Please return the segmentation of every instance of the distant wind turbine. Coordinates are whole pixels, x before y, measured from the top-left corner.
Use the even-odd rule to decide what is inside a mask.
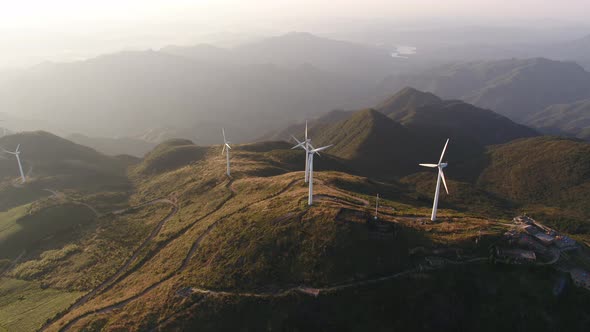
[[[311,140],[308,136],[308,124],[306,120],[305,133],[305,138],[303,142],[299,141],[295,136],[291,136],[298,144],[291,149],[301,148],[305,150],[306,151],[305,170],[305,182],[306,184],[309,180],[309,154],[311,150],[316,149],[311,145]]]
[[[18,144],[16,149],[15,152],[8,151],[2,148],[2,150],[6,153],[10,154],[15,155],[17,160],[21,177],[22,181],[22,183],[25,183],[26,182],[26,178],[24,173],[23,170],[20,158],[20,144]]]
[[[308,204],[310,207],[313,203],[313,156],[317,153],[326,149],[332,146],[333,145],[329,145],[320,148],[309,150],[307,153],[308,157],[309,177],[309,189],[308,200]]]
[[[432,212],[431,217],[431,222],[436,220],[439,195],[440,190],[441,178],[444,185],[446,193],[449,194],[448,188],[446,182],[443,170],[445,168],[449,165],[442,162],[445,153],[449,142],[449,138],[447,140],[441,154],[438,164],[419,164],[420,166],[432,168],[438,168],[438,175],[436,188],[435,192]]]
[[[378,215],[379,201],[380,197],[378,193],[376,196],[375,210],[375,214],[374,219],[376,220],[378,219]]]
[[[231,148],[229,144],[230,144],[230,141],[226,139],[224,128],[222,128],[222,132],[224,141],[224,143],[222,151],[222,156],[224,152],[226,153],[227,167],[226,172],[227,176],[230,176],[230,152]]]

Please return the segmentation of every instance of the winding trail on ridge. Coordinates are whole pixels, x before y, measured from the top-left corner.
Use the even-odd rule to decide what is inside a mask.
[[[59,331],[66,331],[81,320],[92,315],[105,313],[122,308],[131,302],[135,301],[176,276],[187,268],[195,253],[204,239],[223,221],[232,216],[241,213],[256,204],[275,198],[292,188],[300,179],[290,180],[286,186],[277,192],[255,202],[246,205],[215,220],[194,240],[193,244],[179,267],[167,276],[136,294],[128,298],[104,307],[86,312],[75,317],[68,321]],[[263,292],[241,292],[219,291],[197,288],[190,288],[191,293],[197,293],[209,295],[255,297],[275,297],[284,296],[294,292],[298,292],[316,297],[321,293],[327,293],[381,282],[394,279],[417,272],[436,269],[441,267],[421,267],[413,268],[390,275],[369,279],[337,284],[321,288],[314,288],[303,286],[294,287],[282,290]],[[233,178],[225,185],[230,191],[230,195],[211,211],[190,224],[164,243],[166,244],[177,238],[194,225],[221,209],[231,198],[235,197],[236,193],[232,186]],[[334,189],[338,193],[355,200],[363,206],[369,206],[369,201],[344,193],[340,190]],[[486,260],[488,258],[477,258],[471,260],[456,262],[446,262],[453,265],[474,263]],[[109,282],[115,280],[130,263],[131,259],[116,276],[109,278]],[[70,308],[67,313],[85,303],[92,297],[88,295],[84,302]],[[41,330],[48,328],[65,314],[45,326]],[[111,288],[118,282],[113,282],[103,292]],[[157,325],[159,326],[168,321],[170,317]],[[330,198],[328,194],[323,197]],[[174,214],[178,211],[176,206]],[[195,303],[191,307],[199,304]]]
[[[220,223],[224,220],[234,215],[244,211],[253,205],[269,200],[284,193],[293,187],[300,179],[290,181],[284,188],[272,194],[257,201],[246,205],[218,219],[208,226],[206,230],[194,241],[191,248],[183,260],[179,268],[172,272],[166,277],[159,281],[153,284],[137,294],[126,299],[105,307],[84,313],[72,319],[58,331],[66,331],[76,323],[82,319],[91,315],[109,312],[123,307],[127,304],[143,296],[186,269],[195,252],[204,238]],[[199,219],[200,221],[220,209],[228,200],[224,200],[217,208]],[[235,192],[232,186],[234,180],[230,180],[226,185],[231,191],[230,199],[235,196]],[[59,318],[44,326],[41,330],[45,330],[58,320]],[[194,226],[197,222],[193,222],[190,227]],[[69,308],[66,314],[72,310]]]
[[[421,266],[409,269],[389,275],[380,277],[356,281],[341,283],[319,288],[315,288],[304,286],[298,286],[280,290],[272,291],[249,292],[245,291],[240,292],[222,291],[212,290],[195,287],[190,288],[190,293],[211,296],[251,297],[258,298],[271,298],[282,297],[296,293],[300,293],[311,296],[316,297],[326,293],[331,293],[341,291],[346,289],[360,287],[383,282],[403,277],[415,273],[441,269],[444,265],[439,266]],[[177,316],[188,310],[192,310],[205,300],[204,296],[187,308],[174,313],[170,316],[159,322],[157,326],[150,330],[154,332],[160,330],[168,322]],[[483,262],[489,259],[485,257],[477,257],[462,261],[458,261],[446,260],[445,264],[454,265],[462,265]]]
[[[169,199],[162,198],[156,199],[131,207],[113,212],[112,214],[117,215],[143,207],[160,203],[170,204],[174,207],[171,212],[157,224],[150,234],[134,252],[130,258],[119,268],[115,274],[104,281],[88,293],[80,298],[67,309],[68,310],[58,317],[55,317],[40,328],[40,332],[46,330],[49,326],[69,312],[83,305],[94,296],[105,288],[120,276],[137,258],[140,253],[147,245],[161,230],[164,225],[173,217],[177,214],[179,210],[178,205]],[[45,190],[52,193],[57,198],[61,197],[59,192],[47,189]]]

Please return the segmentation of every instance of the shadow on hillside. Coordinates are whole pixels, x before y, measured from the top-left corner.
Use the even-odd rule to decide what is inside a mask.
[[[27,215],[17,220],[15,229],[0,239],[0,258],[12,258],[17,256],[22,252],[26,250],[28,254],[58,248],[71,241],[78,238],[79,232],[86,227],[95,224],[96,218],[91,210],[84,206],[71,204],[64,204],[43,209],[30,215]]]

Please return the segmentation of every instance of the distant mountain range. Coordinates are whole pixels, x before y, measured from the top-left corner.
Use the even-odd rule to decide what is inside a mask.
[[[497,61],[486,61],[454,64],[441,66],[418,74],[393,76],[384,81],[381,88],[384,95],[388,91],[400,89],[409,85],[448,98],[464,100],[477,106],[493,110],[515,121],[539,128],[551,127],[550,123],[546,124],[542,123],[543,116],[536,116],[547,108],[555,104],[567,104],[590,98],[590,73],[575,63],[555,61],[541,58],[532,59],[512,59]],[[578,115],[574,113],[566,115],[571,121],[576,121]],[[575,131],[569,132],[566,129],[565,133],[576,135]]]
[[[260,137],[262,133],[281,128],[300,119],[316,117],[328,111],[358,109],[374,105],[407,86],[432,93],[444,99],[461,100],[479,107],[492,110],[517,122],[541,128],[550,128],[552,123],[543,124],[535,115],[553,105],[574,103],[590,98],[590,74],[577,64],[540,58],[514,59],[454,63],[423,69],[426,64],[421,60],[392,58],[387,48],[321,38],[307,33],[292,33],[229,49],[206,45],[186,47],[168,46],[159,51],[123,52],[67,64],[43,64],[0,78],[0,109],[18,110],[18,117],[31,122],[31,128],[42,128],[61,133],[81,133],[89,137],[134,137],[156,144],[175,137],[186,137],[201,145],[218,143],[220,127],[226,127],[234,142],[248,142]],[[562,49],[577,54],[586,46],[588,37],[567,43]],[[569,131],[567,125],[563,134],[578,135],[577,130]],[[573,112],[569,121],[577,121]],[[138,149],[140,155],[146,149]]]
[[[214,143],[221,125],[229,128],[235,141],[249,141],[270,127],[288,123],[292,120],[336,108],[357,108],[366,103],[375,83],[394,72],[401,60],[392,58],[386,50],[370,46],[321,38],[306,33],[292,33],[231,49],[221,49],[210,46],[180,47],[168,47],[158,51],[123,52],[72,63],[57,64],[47,63],[24,70],[13,75],[0,77],[0,109],[18,110],[18,117],[43,121],[47,129],[99,137],[128,137],[140,135],[148,129],[172,128],[193,133],[190,137],[201,144]],[[248,133],[239,130],[248,127]],[[217,125],[214,132],[208,131]]]

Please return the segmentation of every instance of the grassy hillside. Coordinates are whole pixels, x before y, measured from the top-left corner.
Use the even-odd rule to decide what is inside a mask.
[[[575,219],[581,221],[590,217],[590,210],[587,203],[590,198],[590,144],[583,142],[565,139],[546,137],[518,140],[508,144],[492,147],[489,152],[489,165],[483,170],[477,184],[491,192],[524,205],[523,210],[528,205],[532,211],[551,211],[551,208],[560,208],[549,215],[556,220]],[[585,222],[569,226],[571,231],[582,232],[590,231],[589,225]]]
[[[544,132],[551,134],[557,134],[575,136],[582,139],[590,140],[590,99],[586,99],[569,104],[553,105],[527,119],[528,124]]]
[[[560,276],[543,268],[510,269],[487,264],[488,249],[508,228],[508,221],[522,204],[519,197],[488,186],[484,179],[499,175],[496,164],[532,150],[535,156],[557,144],[555,158],[561,158],[557,151],[573,156],[566,164],[585,163],[588,143],[554,139],[536,150],[530,147],[545,144],[541,137],[493,147],[485,157],[490,173],[483,172],[477,185],[461,179],[449,165],[449,185],[453,196],[441,198],[440,222],[428,223],[435,173],[425,172],[405,176],[401,182],[365,177],[339,171],[378,154],[380,140],[400,141],[398,159],[412,153],[406,135],[407,129],[376,110],[363,110],[324,133],[341,144],[333,147],[340,157],[323,154],[315,159],[318,169],[315,175],[315,203],[307,207],[307,187],[303,182],[303,152],[284,142],[264,142],[234,146],[232,153],[232,178],[225,176],[225,158],[217,147],[201,148],[185,140],[173,140],[160,145],[132,170],[133,194],[115,198],[108,192],[91,193],[68,192],[66,197],[51,197],[5,213],[7,233],[32,216],[42,216],[53,229],[61,229],[60,236],[40,236],[38,244],[17,260],[14,255],[0,262],[7,277],[53,292],[58,299],[52,310],[40,312],[31,301],[19,301],[18,312],[31,312],[36,317],[24,330],[32,330],[47,320],[46,331],[105,330],[172,330],[176,329],[231,330],[245,326],[250,329],[315,330],[352,329],[455,330],[477,325],[484,331],[520,325],[523,329],[562,326],[577,328],[589,321],[584,312],[571,322],[574,304],[585,305],[590,298],[569,289],[560,299],[550,296],[552,281]],[[78,220],[74,208],[87,208],[83,203],[100,206],[100,217],[93,216],[91,223]],[[587,176],[584,168],[572,168],[562,181],[581,181]],[[0,293],[0,327],[11,323],[2,314],[2,300],[14,298],[11,292]],[[372,221],[375,194],[381,193],[380,220]],[[431,254],[440,256],[442,266],[427,261]],[[356,154],[367,150],[365,143],[376,148],[373,155]],[[431,153],[435,162],[443,142]],[[42,231],[46,225],[36,224],[35,230]],[[560,310],[547,309],[560,302]],[[517,145],[529,141],[530,146]],[[564,205],[563,209],[579,209]],[[316,144],[325,138],[319,135]]]
[[[3,217],[0,226],[0,258],[13,258],[24,252],[31,252],[46,247],[51,247],[63,241],[69,241],[74,238],[78,230],[93,222],[95,218],[93,212],[86,207],[78,205],[66,204],[46,207],[41,208],[37,211],[30,207],[22,207],[3,213]]]
[[[365,173],[376,172],[380,174],[388,173],[393,174],[402,174],[416,168],[416,158],[423,144],[414,133],[376,110],[368,109],[354,113],[348,118],[326,127],[319,133],[313,137],[314,146],[322,146],[330,144],[335,144],[326,153],[348,161],[352,167]]]
[[[46,317],[51,317],[68,306],[77,298],[83,294],[79,292],[72,292],[42,287],[40,283],[7,278],[0,278],[0,330],[24,332],[36,330],[44,321]]]
[[[17,178],[19,174],[16,160],[12,155],[0,160],[0,188],[2,192],[0,200],[0,208],[14,207],[16,203],[27,203],[26,197],[39,197],[41,191],[48,188],[53,190],[72,189],[87,191],[120,191],[129,189],[129,183],[126,175],[127,167],[134,161],[127,158],[117,158],[104,155],[90,148],[80,145],[46,132],[25,132],[0,138],[0,145],[8,150],[14,150],[19,143],[21,147],[21,159],[27,179],[27,185],[18,185]],[[13,194],[23,198],[19,199],[5,196]]]

